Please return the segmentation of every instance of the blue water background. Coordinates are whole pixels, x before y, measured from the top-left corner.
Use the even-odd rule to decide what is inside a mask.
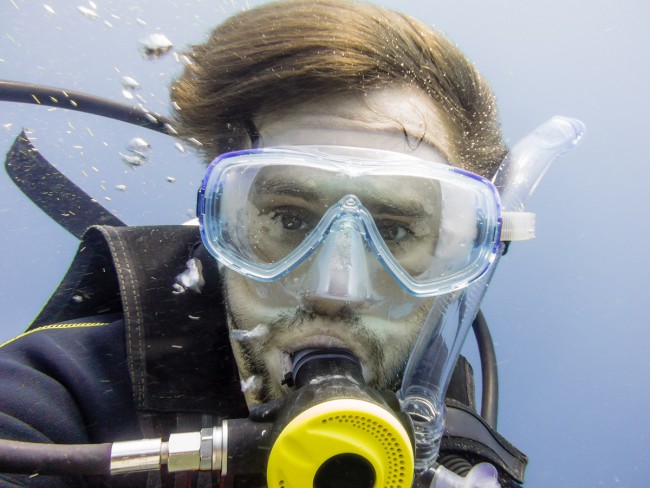
[[[492,84],[498,97],[506,136],[512,144],[555,113],[583,119],[589,129],[584,144],[552,166],[527,207],[538,214],[537,240],[514,245],[501,263],[483,306],[497,346],[501,385],[500,431],[531,457],[527,480],[528,487],[648,487],[645,470],[650,430],[650,358],[647,351],[650,340],[647,316],[650,227],[648,223],[650,165],[647,151],[650,105],[647,87],[650,7],[639,0],[548,0],[544,2],[527,0],[379,1],[413,15],[444,31],[467,53]],[[157,60],[146,60],[139,51],[138,40],[157,31],[171,39],[176,53],[203,39],[214,24],[253,2],[185,0],[99,0],[92,2],[5,0],[0,5],[0,78],[47,84],[129,102],[122,93],[121,76],[131,76],[143,86],[139,92],[150,110],[168,113],[168,86],[183,65],[171,53]],[[98,117],[39,107],[2,103],[0,113],[0,149],[4,154],[21,128],[26,127],[39,150],[73,180],[129,224],[179,223],[190,217],[203,166],[190,153],[181,153],[167,137]],[[23,197],[4,173],[0,175],[1,342],[21,332],[33,318],[65,272],[78,243]],[[120,157],[133,137],[144,137],[152,146],[150,162],[134,171]],[[92,20],[81,13],[79,5],[96,11],[99,17]],[[464,352],[475,361],[477,352],[470,338]]]

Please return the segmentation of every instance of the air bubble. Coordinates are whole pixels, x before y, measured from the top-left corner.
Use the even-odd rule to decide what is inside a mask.
[[[168,52],[173,46],[170,40],[164,35],[160,33],[154,33],[140,40],[141,50],[146,57],[151,58],[159,58]]]
[[[142,152],[150,149],[151,147],[149,143],[145,140],[144,139],[139,137],[135,137],[130,140],[128,149],[131,151],[138,151]]]
[[[186,262],[187,269],[183,272],[176,276],[174,285],[179,285],[174,287],[174,292],[177,294],[179,286],[183,291],[189,289],[198,293],[200,293],[205,283],[202,273],[202,263],[197,258],[192,258]]]

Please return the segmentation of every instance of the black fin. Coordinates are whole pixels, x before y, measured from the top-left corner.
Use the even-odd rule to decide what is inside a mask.
[[[48,215],[68,231],[80,239],[88,227],[96,225],[125,226],[123,222],[86,193],[44,158],[32,144],[23,130],[15,140],[7,155],[5,162],[5,168],[11,179],[26,196]]]

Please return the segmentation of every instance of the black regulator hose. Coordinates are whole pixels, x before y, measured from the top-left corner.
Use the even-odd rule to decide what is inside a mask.
[[[495,350],[491,335],[485,317],[480,309],[472,325],[473,330],[477,342],[481,364],[482,382],[481,416],[490,425],[495,431],[497,427],[499,395],[498,388],[498,369]]]
[[[173,130],[169,120],[162,115],[148,111],[141,107],[127,105],[103,98],[76,91],[35,84],[5,80],[0,80],[0,101],[5,101],[50,106],[93,114],[121,121],[173,136]]]
[[[83,444],[73,445],[32,443],[2,439],[0,443],[0,472],[4,473],[27,474],[74,475],[97,475],[110,473],[111,443],[99,444]]]

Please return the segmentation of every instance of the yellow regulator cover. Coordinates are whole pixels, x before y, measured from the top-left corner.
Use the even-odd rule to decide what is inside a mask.
[[[364,400],[350,399],[336,399],[319,404],[306,410],[293,419],[280,434],[272,447],[267,466],[267,483],[269,488],[312,488],[317,471],[326,461],[340,454],[351,454],[361,456],[373,467],[375,478],[374,488],[410,488],[412,483],[414,470],[414,456],[408,433],[396,417],[382,407]]]

